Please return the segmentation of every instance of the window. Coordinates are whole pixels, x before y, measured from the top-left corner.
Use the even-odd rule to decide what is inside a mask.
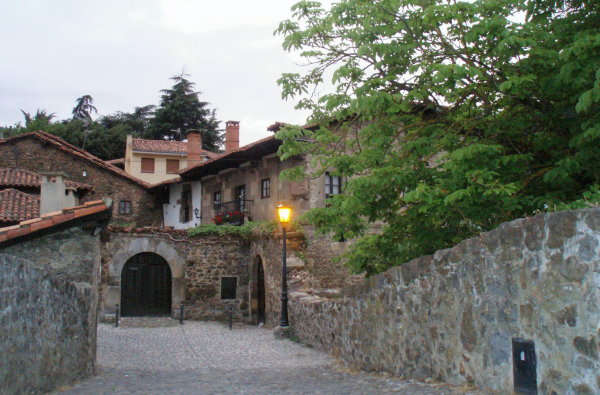
[[[245,208],[246,198],[246,192],[245,185],[240,185],[235,188],[234,193],[234,199],[236,203],[236,205],[235,209],[244,212],[246,207]]]
[[[325,191],[326,197],[342,193],[341,192],[342,184],[341,177],[339,176],[332,176],[329,172],[325,172]]]
[[[185,223],[191,221],[192,205],[192,193],[190,184],[184,184],[182,187],[181,199],[180,218],[180,223]]]
[[[261,198],[266,198],[270,197],[270,178],[266,178],[266,179],[261,180]]]
[[[237,281],[237,277],[221,277],[221,299],[236,299]]]
[[[215,191],[213,195],[214,208],[216,209],[220,206],[222,202],[221,191]]]
[[[132,214],[132,208],[131,201],[124,200],[120,200],[122,201],[119,201],[118,209],[118,213],[121,214]]]
[[[154,158],[141,158],[141,172],[144,173],[154,173],[154,167],[155,163],[154,162]]]
[[[166,170],[167,174],[175,174],[178,172],[179,168],[179,160],[177,159],[167,159],[166,164]]]

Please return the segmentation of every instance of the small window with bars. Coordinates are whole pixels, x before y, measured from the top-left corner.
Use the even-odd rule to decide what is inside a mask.
[[[340,176],[334,176],[327,172],[325,174],[325,193],[327,198],[334,195],[340,194],[342,189],[342,180]]]
[[[132,214],[132,205],[131,201],[125,200],[120,200],[118,206],[118,213],[121,214]]]
[[[154,173],[155,167],[155,162],[154,158],[141,158],[141,172],[144,173]]]
[[[270,196],[271,187],[270,186],[270,178],[266,178],[261,180],[261,198],[269,198]]]
[[[237,285],[237,277],[221,277],[221,299],[236,299]]]

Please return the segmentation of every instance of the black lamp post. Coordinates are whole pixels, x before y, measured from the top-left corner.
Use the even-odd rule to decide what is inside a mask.
[[[282,204],[277,207],[279,219],[282,227],[283,239],[282,269],[282,285],[281,302],[282,300],[281,314],[280,327],[289,327],[288,316],[288,307],[287,284],[286,250],[286,226],[290,221],[292,208],[284,204]]]

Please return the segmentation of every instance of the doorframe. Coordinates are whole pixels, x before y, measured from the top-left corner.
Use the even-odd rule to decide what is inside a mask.
[[[184,301],[185,293],[185,261],[178,251],[166,240],[157,237],[137,236],[119,234],[119,243],[116,251],[112,257],[107,263],[108,269],[108,285],[103,287],[102,294],[101,307],[103,314],[106,320],[106,315],[114,313],[117,304],[121,304],[121,272],[126,262],[135,255],[141,252],[152,252],[164,258],[167,262],[171,270],[172,280],[171,311],[171,317],[176,317],[179,313],[180,303]]]
[[[252,261],[250,276],[249,289],[250,313],[251,322],[255,324],[259,324],[259,293],[258,291],[260,286],[258,276],[258,266],[261,265],[263,273],[263,282],[262,286],[264,293],[264,321],[266,324],[268,307],[267,289],[267,274],[265,261],[261,255],[257,254]]]
[[[149,266],[146,268],[150,271],[146,273],[142,270],[139,271],[140,275],[150,275],[151,271],[151,266],[158,266],[168,270],[168,284],[164,284],[168,287],[168,298],[169,300],[166,311],[158,312],[143,311],[144,309],[139,306],[130,306],[132,311],[139,309],[142,314],[138,315],[140,316],[163,315],[171,315],[172,311],[173,281],[171,269],[166,260],[161,256],[155,253],[149,252],[141,252],[131,257],[124,265],[121,272],[121,309],[123,316],[137,316],[137,312],[132,315],[125,313],[125,304],[123,298],[124,294],[123,289],[123,280],[126,275],[128,265],[132,265]],[[150,256],[157,261],[147,263],[143,262],[143,258],[137,258],[142,262],[131,262],[142,254]],[[139,281],[151,280],[150,278],[146,279],[140,277]],[[142,284],[142,289],[147,288]]]

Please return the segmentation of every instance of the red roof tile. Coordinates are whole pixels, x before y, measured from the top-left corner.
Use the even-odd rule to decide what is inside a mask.
[[[116,158],[118,159],[107,160],[106,162],[113,165],[118,164],[124,164],[125,160],[125,158]]]
[[[40,186],[41,176],[37,173],[31,171],[15,168],[0,168],[0,187],[26,187],[39,188]],[[91,186],[86,184],[65,180],[66,186],[74,188],[78,190],[92,190]]]
[[[128,174],[123,170],[106,162],[90,153],[75,146],[67,142],[61,138],[42,131],[26,133],[3,140],[0,140],[0,144],[4,144],[31,137],[50,143],[59,149],[72,155],[83,159],[95,165],[111,172],[123,178],[125,178],[145,188],[149,188],[151,185],[139,179]]]
[[[133,138],[132,143],[132,150],[139,152],[168,153],[182,155],[186,155],[188,151],[188,142],[182,141],[151,140],[150,140]],[[217,157],[219,154],[205,150],[201,150],[200,153],[211,159]]]
[[[71,220],[103,212],[110,208],[101,200],[96,201],[88,202],[83,205],[74,207],[66,208],[60,211],[44,214],[43,218],[38,218],[20,222],[18,225],[0,228],[0,243],[22,236],[26,235],[64,223]]]
[[[177,173],[182,174],[194,168],[197,168],[212,164],[217,161],[228,157],[235,153],[242,152],[259,145],[276,140],[274,136],[270,136],[254,142],[233,150],[219,155],[213,159],[206,161],[196,165],[190,166],[181,170]]]
[[[25,193],[15,189],[6,189],[0,191],[0,223],[5,222],[23,221],[39,217],[40,207],[40,200],[38,196]]]

